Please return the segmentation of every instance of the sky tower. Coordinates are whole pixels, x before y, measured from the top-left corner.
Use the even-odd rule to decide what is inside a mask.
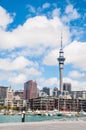
[[[61,49],[60,47],[58,62],[59,60],[59,88],[62,93],[63,90],[63,76],[64,62],[65,60],[64,55],[62,43],[62,34],[61,36]]]

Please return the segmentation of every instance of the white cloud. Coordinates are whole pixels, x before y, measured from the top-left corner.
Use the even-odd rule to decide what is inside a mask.
[[[14,71],[10,70],[12,71],[6,70],[4,70],[0,72],[0,81],[5,81],[12,85],[13,87],[18,86],[23,86],[24,82],[25,82],[29,79],[30,80],[31,79],[35,79],[41,76],[42,74],[40,69],[40,71],[33,67],[28,67],[30,68],[24,68],[20,71],[16,70]]]
[[[57,38],[61,30],[60,29],[64,28],[65,31],[69,33],[68,31],[69,31],[67,27],[62,24],[59,18],[55,18],[51,20],[49,20],[45,17],[43,16],[38,16],[27,20],[25,24],[24,23],[23,27],[19,27],[21,28],[17,29],[17,32],[15,29],[14,33],[18,33],[19,37],[21,37],[21,42],[23,41],[25,42],[21,44],[26,44],[28,46],[34,46],[38,45],[49,46],[56,46],[57,42],[58,41],[55,39],[59,39]],[[66,37],[65,37],[65,40],[68,40],[69,36],[68,38]],[[59,27],[59,31],[58,29]],[[56,35],[57,33],[57,37]]]
[[[31,5],[27,5],[28,10],[32,13],[36,13],[36,9],[32,6]]]
[[[72,67],[79,68],[82,70],[86,70],[86,43],[85,42],[81,42],[75,41],[73,42],[67,46],[66,46],[64,50],[66,59],[65,63],[67,64],[71,64],[74,66]]]
[[[14,87],[15,86],[23,86],[24,82],[25,82],[29,79],[34,79],[42,75],[41,69],[41,67],[39,72],[39,67],[38,63],[34,61],[34,62],[29,60],[29,59],[26,58],[22,56],[18,57],[17,57],[14,59],[7,58],[1,59],[0,60],[0,78],[1,76],[0,80],[3,81],[5,80],[9,83]]]
[[[86,78],[86,74],[85,73],[81,73],[77,71],[72,71],[70,72],[69,72],[68,76],[72,78],[73,79],[81,79]]]
[[[44,9],[49,8],[50,7],[50,3],[44,3],[42,7]]]
[[[75,10],[72,4],[70,4],[66,7],[65,12],[65,14],[62,18],[63,21],[66,22],[67,22],[80,18],[80,14],[78,13],[76,9]]]
[[[33,47],[37,46],[36,47],[40,45],[46,48],[47,47],[52,47],[50,48],[58,46],[60,43],[60,36],[62,29],[63,31],[64,36],[65,34],[64,40],[64,44],[67,44],[69,41],[70,37],[69,28],[63,24],[59,18],[57,17],[52,18],[54,19],[48,19],[44,16],[37,16],[33,18],[29,18],[24,24],[25,25],[19,26],[11,32],[5,32],[1,30],[0,33],[0,38],[1,36],[0,43],[1,44],[0,47],[2,49],[13,49],[17,47],[22,47],[24,46]]]
[[[52,77],[48,79],[41,78],[37,79],[38,86],[40,86],[40,88],[47,87],[51,88],[54,87],[52,88],[57,87],[58,87],[58,79],[56,77]]]
[[[60,16],[60,9],[56,8],[52,11],[52,17]]]
[[[4,71],[0,71],[0,81],[3,81],[4,83],[8,81],[9,77],[11,77],[15,76],[15,73],[11,72],[12,71],[8,71],[4,70],[6,71],[2,70]]]
[[[32,57],[36,57],[36,58],[46,53],[44,52],[46,51],[44,47],[40,45],[41,46],[37,46],[34,48],[30,48],[28,47],[24,48],[21,50],[15,53],[15,51],[13,51],[11,57],[22,56],[27,56],[31,58]]]
[[[17,58],[13,60],[9,59],[0,59],[0,69],[5,70],[11,70],[9,71],[16,70],[21,70],[28,66],[33,66],[37,67],[38,65],[38,63],[30,61],[22,56],[18,57]]]
[[[26,80],[26,75],[22,74],[20,74],[14,77],[10,77],[8,81],[12,83],[11,84],[13,85],[13,87],[18,85],[22,85],[23,87],[23,85]]]
[[[4,8],[0,6],[0,29],[6,29],[7,25],[13,22],[13,18]]]
[[[43,62],[43,64],[52,66],[53,65],[58,65],[58,61],[57,60],[59,51],[57,50],[59,49],[55,49],[51,51],[44,57]]]
[[[24,69],[23,73],[26,75],[27,75],[27,77],[33,78],[34,77],[41,76],[42,73],[35,68],[31,67],[30,68],[26,69],[28,68]]]

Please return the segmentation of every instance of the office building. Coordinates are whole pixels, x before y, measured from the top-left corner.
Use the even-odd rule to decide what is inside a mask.
[[[30,80],[25,83],[24,84],[24,99],[28,100],[29,99],[37,98],[38,96],[37,84],[36,81]]]
[[[63,91],[66,91],[71,92],[71,83],[63,83]]]
[[[2,86],[0,86],[0,100],[5,100],[6,96],[7,98],[7,93],[8,87]]]
[[[43,87],[43,92],[45,92],[49,97],[50,93],[50,88],[46,87]]]

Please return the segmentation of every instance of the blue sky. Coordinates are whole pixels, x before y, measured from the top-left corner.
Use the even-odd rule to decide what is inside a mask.
[[[85,6],[86,4],[86,0],[46,0],[0,0],[0,85],[7,86],[11,86],[15,89],[23,89],[24,82],[31,79],[36,80],[39,88],[45,87],[46,86],[51,88],[58,87],[59,89],[59,70],[57,58],[58,59],[61,40],[61,33],[62,31],[63,38],[64,56],[66,59],[64,69],[64,82],[70,82],[72,85],[72,90],[86,90],[86,10]]]

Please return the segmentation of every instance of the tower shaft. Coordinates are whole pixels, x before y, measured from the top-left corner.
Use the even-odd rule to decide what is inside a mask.
[[[59,84],[60,90],[62,93],[63,89],[63,69],[59,69],[59,81],[60,79]]]
[[[58,57],[59,65],[59,88],[62,93],[63,90],[63,74],[64,64],[65,58],[64,57],[64,53],[62,47],[62,36],[61,38],[61,48],[59,52],[59,59]]]

